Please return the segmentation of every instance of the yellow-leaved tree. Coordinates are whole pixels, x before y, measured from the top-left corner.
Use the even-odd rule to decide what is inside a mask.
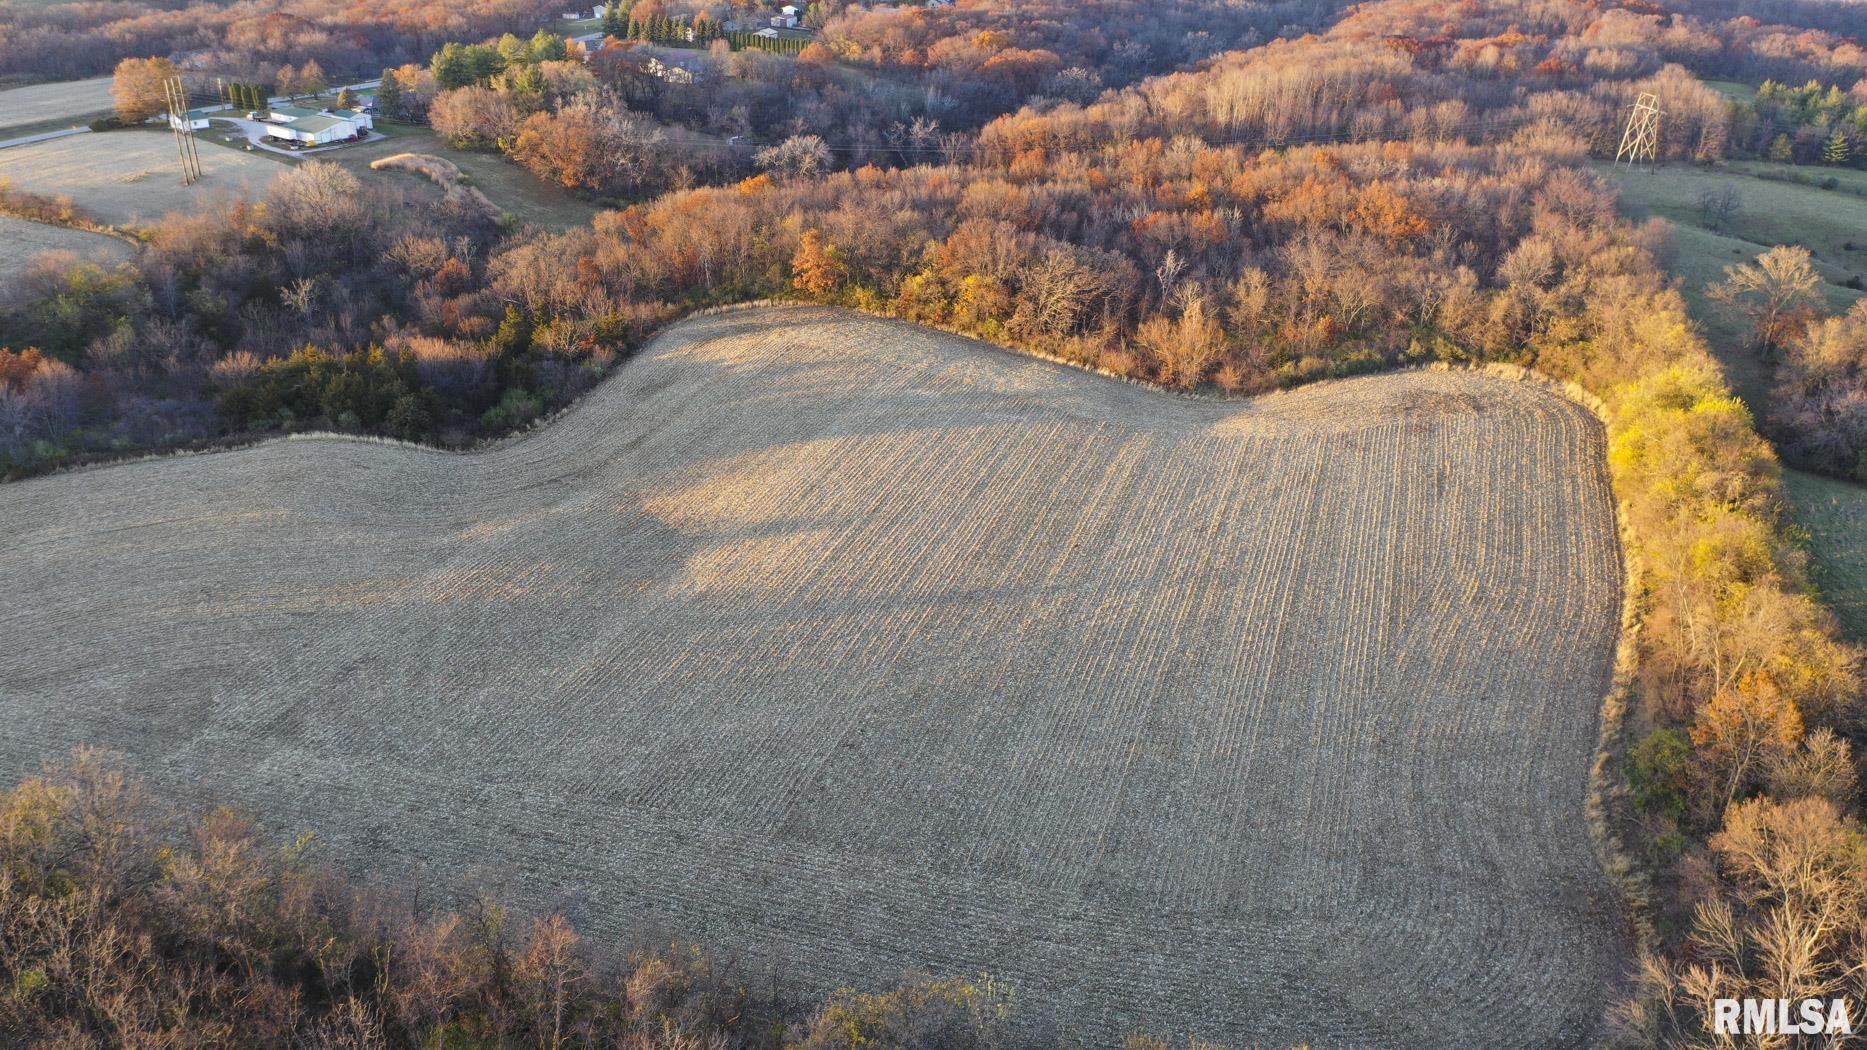
[[[177,68],[166,58],[125,58],[116,67],[113,84],[113,93],[116,115],[124,124],[137,124],[166,110],[167,106],[163,82],[177,74]]]

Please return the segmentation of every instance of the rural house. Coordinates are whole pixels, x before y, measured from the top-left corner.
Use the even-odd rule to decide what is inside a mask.
[[[685,57],[650,55],[644,65],[645,72],[667,83],[687,85],[697,83],[705,78],[705,70],[703,64],[695,58]]]
[[[315,110],[286,105],[272,107],[266,119],[271,126],[268,132],[271,137],[294,141],[309,145],[319,145],[358,138],[373,127],[373,118],[366,112],[338,109]]]

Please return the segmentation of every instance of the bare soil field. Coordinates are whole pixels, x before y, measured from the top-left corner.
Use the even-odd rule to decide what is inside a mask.
[[[888,985],[910,966],[1008,979],[1037,1041],[1113,1046],[1132,1029],[1251,1045],[1554,1046],[1586,1041],[1624,959],[1623,922],[1584,828],[1583,803],[1618,620],[1621,572],[1600,427],[1586,411],[1535,386],[1462,371],[1362,377],[1252,401],[1182,399],[924,329],[820,308],[774,308],[709,315],[671,328],[561,420],[523,439],[468,456],[337,438],[285,440],[220,454],[146,461],[0,487],[0,637],[0,769],[13,773],[84,740],[124,750],[162,781],[247,805],[283,830],[315,829],[338,860],[433,879],[491,870],[533,906],[566,905],[598,930],[698,937],[789,992]]]
[[[39,254],[49,251],[69,251],[88,261],[108,267],[131,257],[132,249],[128,243],[106,235],[47,225],[0,214],[0,282],[9,279],[23,272]]]
[[[107,76],[81,80],[39,84],[0,90],[0,129],[26,126],[67,119],[77,124],[113,109],[114,101],[111,91],[113,78]]]
[[[189,188],[182,185],[174,138],[166,131],[136,129],[98,134],[86,134],[0,150],[0,177],[32,192],[66,194],[103,222],[124,227],[154,222],[170,212],[210,207],[217,201],[244,193],[258,197],[283,168],[272,161],[233,150],[199,149],[205,177]]]

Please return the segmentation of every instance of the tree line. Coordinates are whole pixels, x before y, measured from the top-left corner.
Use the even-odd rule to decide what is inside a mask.
[[[588,918],[569,906],[531,917],[517,913],[493,886],[479,885],[451,900],[424,902],[407,887],[356,881],[319,862],[314,837],[276,838],[254,816],[230,808],[188,809],[156,795],[118,755],[83,748],[0,793],[0,1007],[0,1034],[13,1046],[165,1045],[375,1047],[495,1046],[843,1050],[879,1046],[965,1048],[1002,1046],[1013,1003],[1009,989],[987,977],[906,976],[897,988],[875,994],[844,989],[815,1001],[780,997],[767,976],[688,944],[645,944],[625,953],[601,948],[578,931]]]

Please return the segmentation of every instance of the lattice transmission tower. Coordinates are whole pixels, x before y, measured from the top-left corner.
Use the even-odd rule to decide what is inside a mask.
[[[171,126],[175,134],[182,171],[182,182],[184,186],[191,185],[200,178],[202,173],[189,113],[188,98],[180,77],[169,77],[163,82]]]
[[[1616,156],[1616,164],[1625,158],[1632,167],[1644,160],[1651,166],[1656,163],[1661,113],[1658,96],[1651,93],[1641,93],[1631,109],[1622,140]]]

